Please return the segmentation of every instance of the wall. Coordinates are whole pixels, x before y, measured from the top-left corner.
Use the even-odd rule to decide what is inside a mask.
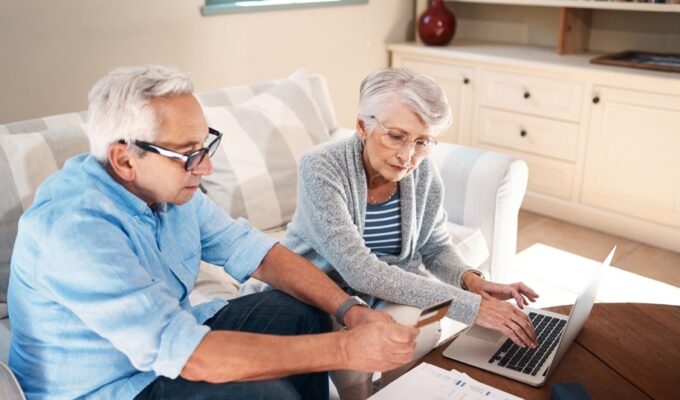
[[[198,91],[234,84],[285,77],[301,66],[326,76],[341,126],[353,127],[359,85],[364,75],[377,68],[387,66],[390,61],[384,44],[413,38],[413,0],[370,0],[368,4],[360,5],[224,15],[205,17],[200,15],[201,0],[49,0],[1,0],[0,12],[0,124],[52,114],[85,110],[87,93],[94,82],[114,67],[150,63],[169,65],[191,72]]]

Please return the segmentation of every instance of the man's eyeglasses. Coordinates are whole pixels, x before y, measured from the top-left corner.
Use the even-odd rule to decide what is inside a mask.
[[[153,144],[148,142],[135,140],[131,142],[131,143],[144,150],[158,154],[170,158],[176,159],[184,162],[184,167],[186,171],[190,171],[197,167],[204,159],[206,155],[210,155],[212,157],[220,143],[223,134],[213,128],[209,128],[209,135],[216,136],[206,147],[187,153],[182,154]],[[120,143],[124,143],[126,142],[121,140]]]
[[[386,127],[374,116],[369,116],[373,119],[383,128],[384,132],[380,135],[381,143],[386,147],[392,150],[400,150],[409,145],[413,145],[414,149],[415,155],[419,157],[427,156],[438,143],[433,137],[423,137],[410,141],[407,134],[391,130]]]

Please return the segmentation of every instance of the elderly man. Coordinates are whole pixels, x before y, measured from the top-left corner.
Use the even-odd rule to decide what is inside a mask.
[[[205,398],[300,398],[319,399],[329,396],[326,370],[343,369],[368,371],[393,369],[411,359],[417,329],[396,324],[389,315],[362,307],[311,264],[249,226],[245,220],[231,218],[198,190],[202,175],[211,174],[211,157],[223,135],[208,127],[187,75],[171,69],[150,66],[115,70],[94,85],[89,97],[89,134],[91,153],[75,157],[41,186],[31,207],[22,217],[12,259],[9,292],[9,311],[13,327],[9,362],[29,398],[200,399]],[[278,289],[227,301],[217,300],[193,307],[187,299],[197,277],[201,259],[220,266],[241,282],[252,275]],[[332,333],[328,314],[336,315],[349,330]]]

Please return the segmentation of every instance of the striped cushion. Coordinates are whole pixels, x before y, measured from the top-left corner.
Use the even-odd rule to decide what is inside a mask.
[[[217,106],[221,107],[226,106],[234,106],[245,102],[260,94],[268,91],[278,84],[286,80],[270,80],[272,81],[261,82],[248,85],[231,86],[217,90],[198,93],[197,96],[202,105],[210,107]],[[316,74],[306,75],[308,86],[314,105],[321,116],[329,132],[331,132],[338,128],[338,123],[335,115],[330,96],[325,79],[322,75]],[[300,75],[305,75],[304,70],[296,72],[293,76],[297,78]]]
[[[328,129],[319,112],[310,89],[307,76],[303,73],[296,73],[289,78],[279,81],[267,90],[235,106],[212,107],[204,106],[204,112],[210,126],[224,133],[223,141],[213,159],[214,173],[202,179],[208,195],[233,216],[247,218],[253,226],[263,230],[281,226],[289,222],[296,207],[297,165],[302,153],[313,146],[330,138]]]
[[[88,140],[81,125],[72,125],[67,128],[30,133],[6,135],[0,135],[0,181],[4,184],[0,196],[0,303],[6,303],[6,292],[9,275],[9,264],[12,250],[17,232],[17,222],[22,212],[31,205],[35,191],[44,179],[61,167],[67,159],[77,154],[88,151],[89,147]],[[4,307],[0,307],[1,313]]]
[[[41,118],[9,123],[4,125],[0,125],[0,134],[12,134],[37,132],[47,130],[68,128],[76,125],[81,126],[85,123],[86,117],[86,111],[75,113],[69,113],[50,116]]]

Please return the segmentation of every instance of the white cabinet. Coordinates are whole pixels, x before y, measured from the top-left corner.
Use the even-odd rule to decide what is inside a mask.
[[[680,252],[680,81],[678,74],[591,65],[589,54],[557,56],[549,49],[521,46],[457,41],[457,47],[433,48],[415,44],[389,45],[395,66],[406,66],[430,75],[443,86],[452,100],[459,124],[452,135],[460,143],[508,153],[526,161],[529,168],[529,184],[522,208],[638,241]],[[470,77],[470,85],[460,84],[464,77]]]
[[[680,227],[680,97],[605,87],[595,87],[594,92],[598,102],[592,106],[586,155],[585,172],[581,200],[586,204],[675,227]]]
[[[528,163],[529,172],[528,192],[552,196],[567,200],[571,198],[574,186],[575,163],[579,133],[579,127],[584,89],[581,82],[564,79],[558,74],[551,75],[541,70],[540,75],[499,69],[480,67],[478,71],[478,102],[476,118],[473,125],[474,133],[471,141],[473,145],[503,152],[509,152]]]
[[[407,55],[395,54],[392,61],[393,66],[406,67],[432,77],[436,80],[445,93],[452,109],[453,115],[453,121],[452,126],[438,137],[439,140],[461,144],[470,144],[471,124],[472,96],[474,83],[474,69],[467,67],[433,60],[411,57]]]

